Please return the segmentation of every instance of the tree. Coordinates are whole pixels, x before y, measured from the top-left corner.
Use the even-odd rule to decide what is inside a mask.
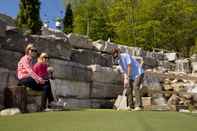
[[[110,37],[112,41],[118,44],[122,44],[132,46],[136,46],[141,47],[145,49],[151,50],[154,48],[162,48],[173,51],[181,52],[185,56],[189,56],[192,47],[194,48],[193,51],[197,52],[197,45],[194,46],[197,33],[197,0],[71,0],[74,2],[78,1],[77,5],[75,5],[74,14],[74,32],[82,34],[87,35],[94,40],[98,39],[102,39],[106,40],[107,37]]]
[[[157,8],[155,8],[155,11],[153,15],[153,19],[160,21],[160,32],[161,30],[162,34],[160,37],[160,47],[171,50],[174,50],[178,52],[181,52],[183,55],[188,57],[190,53],[191,47],[194,46],[195,42],[195,37],[197,34],[197,25],[196,27],[197,19],[197,12],[196,8],[197,4],[193,3],[192,0],[162,0]]]
[[[65,13],[64,19],[63,20],[64,28],[64,32],[67,33],[71,33],[73,30],[73,13],[71,8],[71,4],[69,3],[67,6]]]
[[[17,16],[16,23],[18,27],[22,28],[29,29],[31,34],[41,33],[40,32],[40,31],[42,24],[40,17],[40,4],[39,0],[20,0],[20,5],[19,3],[20,9],[20,10]]]
[[[107,8],[104,0],[85,0],[83,3],[79,4],[79,5],[74,11],[75,16],[74,21],[74,32],[89,36],[91,38],[94,40],[100,39],[107,40],[108,37],[110,37],[110,33],[108,32],[107,17],[107,11],[106,13]]]

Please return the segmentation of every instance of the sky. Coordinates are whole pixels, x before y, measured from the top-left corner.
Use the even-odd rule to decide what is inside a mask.
[[[65,9],[63,0],[40,0],[41,4],[40,16],[43,22],[48,21],[49,21],[49,27],[54,28],[55,28],[55,24],[54,19],[55,21],[56,17],[63,17]],[[16,17],[19,10],[19,1],[21,0],[0,0],[0,13],[2,13],[11,16],[15,18]]]

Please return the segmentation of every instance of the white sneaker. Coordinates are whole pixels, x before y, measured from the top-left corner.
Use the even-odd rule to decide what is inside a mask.
[[[51,106],[53,108],[58,108],[58,107],[62,108],[66,107],[67,103],[63,101],[57,100],[59,101],[53,101],[48,105]]]
[[[135,106],[134,111],[140,111],[143,110],[139,107],[136,107]]]

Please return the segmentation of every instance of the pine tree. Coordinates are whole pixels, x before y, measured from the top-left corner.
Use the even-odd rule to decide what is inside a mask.
[[[40,33],[40,31],[42,24],[40,17],[40,1],[38,0],[20,0],[20,10],[17,16],[16,23],[18,27],[23,28],[30,30],[30,33],[33,34]]]
[[[64,20],[63,19],[64,28],[64,32],[67,33],[71,33],[73,30],[73,14],[70,2],[67,6],[65,13]]]

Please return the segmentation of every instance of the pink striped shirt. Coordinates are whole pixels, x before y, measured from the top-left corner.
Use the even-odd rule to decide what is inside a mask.
[[[32,69],[32,57],[27,55],[26,55],[22,57],[18,63],[17,74],[19,80],[26,78],[31,77],[38,83],[42,83],[41,82],[43,79],[36,74]]]

